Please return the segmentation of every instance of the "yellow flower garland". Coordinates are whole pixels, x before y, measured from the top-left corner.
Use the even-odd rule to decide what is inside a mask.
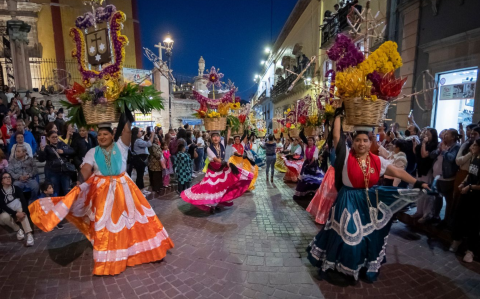
[[[380,73],[385,74],[395,70],[402,66],[403,62],[401,57],[397,49],[398,47],[396,43],[391,41],[388,41],[384,43],[376,50],[364,61],[357,66],[365,75],[367,75],[376,71]]]

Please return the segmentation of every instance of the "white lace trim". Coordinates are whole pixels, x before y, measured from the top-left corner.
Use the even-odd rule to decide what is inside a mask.
[[[325,226],[325,230],[334,229],[345,243],[351,246],[358,245],[364,237],[370,235],[373,231],[381,229],[387,225],[393,215],[405,206],[416,201],[416,196],[418,196],[418,190],[413,189],[413,190],[406,189],[404,190],[398,190],[400,196],[396,196],[397,200],[389,206],[382,202],[379,202],[378,210],[372,206],[369,209],[370,222],[363,226],[358,209],[352,214],[345,208],[342,213],[340,221],[338,222],[334,219],[336,206],[333,206],[328,220]],[[357,230],[353,233],[348,232],[348,225],[352,217]],[[378,211],[382,212],[383,215],[381,219],[378,219]]]
[[[227,189],[225,189],[222,191],[215,193],[193,193],[191,190],[191,188],[184,190],[184,193],[186,197],[190,200],[216,200],[221,199],[224,195],[226,193]]]
[[[208,184],[211,185],[217,185],[217,184],[226,182],[230,173],[231,173],[231,169],[229,167],[228,170],[224,172],[222,172],[219,174],[215,173],[215,175],[214,176],[207,172],[206,177],[204,178],[209,178],[205,180],[205,179],[200,182],[200,185]],[[212,177],[216,177],[222,174],[223,173],[225,177],[217,179],[214,183],[210,178]]]
[[[324,250],[315,245],[316,237],[310,244],[310,254],[317,260],[322,262],[321,270],[325,272],[330,269],[352,276],[357,280],[358,280],[359,273],[362,268],[366,267],[368,272],[378,273],[386,254],[386,250],[388,235],[384,238],[384,242],[382,248],[378,255],[376,259],[368,262],[366,258],[363,263],[359,264],[356,269],[352,269],[347,267],[339,262],[331,262],[326,259],[326,250]]]
[[[316,175],[303,174],[302,173],[299,177],[300,180],[309,179],[314,180],[320,182],[323,180],[323,176],[319,177],[319,175],[322,173],[320,172],[319,171],[318,175],[314,176]]]
[[[130,230],[136,222],[138,222],[143,224],[148,223],[148,217],[157,216],[151,207],[146,207],[142,205],[143,215],[136,209],[131,191],[128,185],[127,178],[131,179],[125,175],[119,178],[114,179],[110,182],[103,178],[98,178],[94,179],[93,184],[96,184],[99,189],[103,184],[108,184],[108,192],[105,201],[104,209],[101,218],[97,221],[95,221],[96,212],[96,208],[92,208],[92,201],[89,197],[90,188],[90,184],[84,183],[79,186],[81,190],[77,198],[71,206],[70,211],[74,217],[83,218],[81,217],[88,218],[91,222],[95,222],[95,231],[98,231],[106,227],[111,233],[118,233],[126,227]],[[117,182],[120,182],[125,198],[126,211],[123,211],[117,223],[113,223],[112,216],[112,211],[115,205],[115,193],[117,185]],[[69,213],[68,208],[61,202],[65,207],[66,211],[61,212],[62,220]]]
[[[136,243],[132,246],[127,249],[110,250],[106,251],[101,251],[93,250],[94,262],[114,262],[118,261],[125,260],[129,257],[141,253],[152,250],[161,246],[162,241],[166,240],[169,236],[164,228],[159,232],[157,233],[155,237],[151,238],[151,239]]]
[[[47,197],[45,198],[40,198],[39,201],[41,207],[45,214],[47,214],[51,211],[61,220],[65,218],[69,211],[67,206],[61,201],[54,205],[51,199],[51,197]]]

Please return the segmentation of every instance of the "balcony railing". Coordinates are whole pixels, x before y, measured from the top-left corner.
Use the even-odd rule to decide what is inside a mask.
[[[342,32],[349,28],[350,26],[347,21],[347,15],[351,12],[352,8],[352,4],[347,4],[346,6],[340,9],[334,16],[329,18],[330,19],[325,18],[324,23],[321,27],[322,41],[322,49],[333,40],[335,40],[336,35]]]
[[[259,97],[258,100],[259,104],[260,103],[264,100],[266,99],[266,91],[265,89]]]

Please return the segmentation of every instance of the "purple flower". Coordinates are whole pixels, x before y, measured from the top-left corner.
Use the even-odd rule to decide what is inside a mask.
[[[350,38],[342,34],[339,34],[336,39],[335,43],[327,52],[327,56],[333,61],[337,61],[337,70],[342,71],[349,67],[356,66],[364,60],[364,56],[362,52],[357,49],[357,48]]]

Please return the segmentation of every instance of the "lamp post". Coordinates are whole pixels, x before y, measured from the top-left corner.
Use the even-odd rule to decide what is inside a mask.
[[[174,41],[171,39],[170,34],[167,34],[167,36],[164,40],[163,42],[165,51],[165,55],[167,56],[168,60],[168,64],[169,72],[171,69],[171,61],[173,45]],[[169,82],[169,128],[172,129],[172,108],[171,103],[173,95],[173,80],[170,79]]]

